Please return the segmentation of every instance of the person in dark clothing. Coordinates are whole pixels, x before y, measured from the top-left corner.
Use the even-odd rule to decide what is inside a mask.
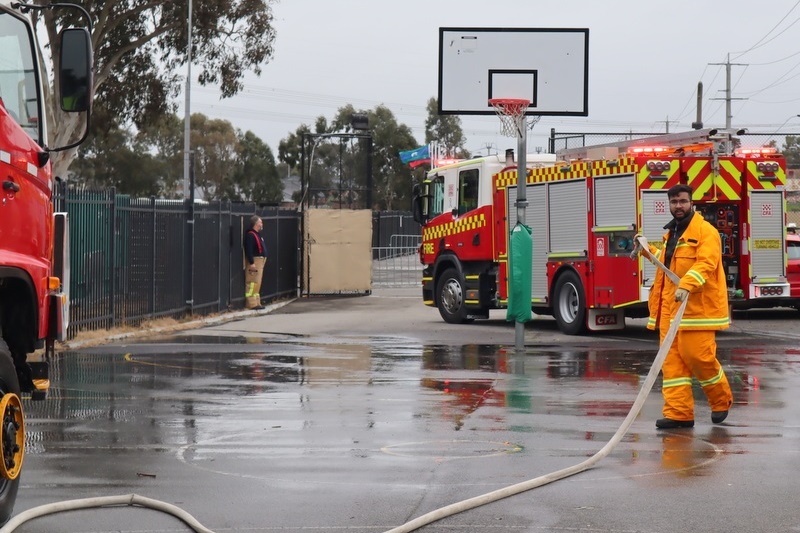
[[[244,236],[245,278],[245,308],[250,309],[259,310],[265,308],[261,303],[260,291],[264,268],[266,261],[266,247],[265,242],[260,233],[263,227],[263,223],[260,217],[253,215],[250,219],[249,227]]]

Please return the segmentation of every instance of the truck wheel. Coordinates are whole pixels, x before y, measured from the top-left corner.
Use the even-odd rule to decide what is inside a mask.
[[[586,308],[584,291],[578,275],[571,270],[559,276],[553,293],[554,299],[553,311],[560,330],[567,335],[577,335],[583,333],[586,328]]]
[[[2,439],[2,450],[4,465],[0,465],[0,470],[3,474],[0,478],[0,524],[5,524],[11,517],[19,485],[19,475],[24,453],[24,426],[22,422],[22,408],[20,400],[20,389],[16,372],[9,349],[5,341],[0,338],[0,406],[1,426],[0,439]]]
[[[437,286],[437,306],[443,319],[448,323],[457,324],[467,322],[464,301],[464,282],[456,269],[451,268],[446,270],[439,279]]]

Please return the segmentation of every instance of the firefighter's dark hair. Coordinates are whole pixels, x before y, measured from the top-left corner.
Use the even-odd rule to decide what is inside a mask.
[[[668,198],[673,198],[677,196],[683,192],[687,192],[691,201],[693,190],[691,186],[684,184],[678,184],[673,186],[668,189],[667,194]]]

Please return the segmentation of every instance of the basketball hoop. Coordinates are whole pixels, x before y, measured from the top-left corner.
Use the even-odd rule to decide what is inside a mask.
[[[506,98],[493,98],[489,100],[489,104],[492,105],[501,121],[501,131],[504,136],[515,137],[522,135],[519,127],[520,119],[524,116],[530,102],[528,99]]]

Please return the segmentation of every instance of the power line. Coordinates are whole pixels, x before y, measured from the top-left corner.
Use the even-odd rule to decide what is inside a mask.
[[[795,8],[800,4],[800,0],[798,0],[780,20],[760,39],[748,49],[740,53],[733,59],[735,60],[748,53],[767,44],[779,36],[800,20],[800,18],[797,19],[785,29],[771,39],[764,41],[776,28],[782,24]]]

